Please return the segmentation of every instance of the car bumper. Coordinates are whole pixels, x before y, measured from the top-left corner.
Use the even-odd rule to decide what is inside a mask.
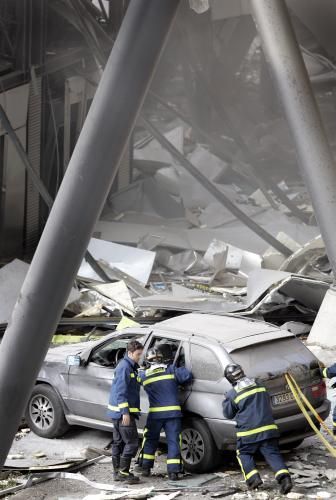
[[[280,430],[280,444],[289,444],[292,442],[298,441],[314,434],[306,419],[302,413],[300,413],[283,418],[275,420]],[[236,431],[235,422],[223,419],[205,419],[206,422],[217,446],[219,450],[231,449],[235,449],[236,445]],[[325,400],[319,407],[315,409],[321,418],[324,420],[329,416],[331,404],[329,400]],[[309,412],[314,422],[319,426],[318,422],[314,418],[310,412]]]

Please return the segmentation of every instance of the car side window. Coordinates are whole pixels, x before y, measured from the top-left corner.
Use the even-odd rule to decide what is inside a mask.
[[[223,371],[221,365],[219,361],[215,355],[211,350],[207,348],[197,344],[191,343],[191,360],[193,377],[196,379],[212,381],[216,381],[223,377]]]
[[[90,362],[106,367],[115,368],[119,362],[124,356],[126,352],[127,343],[131,340],[137,340],[142,341],[143,337],[137,337],[134,336],[130,337],[124,337],[117,339],[112,339],[96,349],[91,356]]]

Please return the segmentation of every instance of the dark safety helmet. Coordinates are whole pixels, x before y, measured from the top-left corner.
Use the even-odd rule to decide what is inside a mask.
[[[235,384],[241,379],[245,376],[245,374],[241,366],[237,364],[229,364],[225,369],[225,373],[224,373],[226,378],[231,384]]]
[[[173,354],[172,347],[170,344],[166,343],[161,343],[163,344],[158,344],[156,348],[157,350],[158,356],[160,356],[163,362],[166,363],[171,363],[173,360]]]
[[[162,361],[162,357],[158,352],[157,348],[153,348],[149,349],[146,356],[146,360],[151,363],[154,362]]]
[[[172,349],[170,345],[168,344],[159,344],[153,348],[149,349],[146,356],[146,360],[150,363],[157,362],[162,363],[168,363],[172,361],[173,357]]]

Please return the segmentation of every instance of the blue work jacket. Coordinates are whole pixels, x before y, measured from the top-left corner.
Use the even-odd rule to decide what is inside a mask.
[[[322,373],[324,378],[328,378],[330,379],[336,377],[336,363],[327,368],[324,368]]]
[[[279,433],[278,428],[274,421],[271,405],[270,398],[266,388],[256,383],[253,379],[249,379],[249,382],[241,387],[236,387],[227,393],[226,398],[223,402],[223,413],[225,418],[230,419],[235,419],[237,426],[237,440],[244,444],[253,443],[268,439],[279,437]]]
[[[138,365],[126,355],[119,363],[116,368],[110,394],[107,415],[113,419],[120,419],[123,414],[129,413],[137,417],[140,413],[140,386],[137,377],[138,373],[137,371]]]
[[[148,369],[139,372],[139,381],[143,386],[149,398],[149,412],[148,417],[154,419],[165,419],[181,417],[182,415],[178,392],[178,386],[186,384],[192,380],[192,375],[190,371],[183,367],[178,368],[173,365],[157,365]]]

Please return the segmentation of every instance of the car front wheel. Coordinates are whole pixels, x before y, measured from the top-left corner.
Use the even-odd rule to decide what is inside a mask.
[[[49,385],[40,384],[34,388],[28,404],[25,417],[27,423],[32,431],[39,436],[46,438],[55,438],[63,436],[69,428],[68,424],[65,417],[61,402],[56,392]]]
[[[205,422],[199,418],[191,418],[184,421],[181,439],[181,453],[185,469],[190,472],[204,473],[212,469],[217,465],[219,453],[211,434]]]

